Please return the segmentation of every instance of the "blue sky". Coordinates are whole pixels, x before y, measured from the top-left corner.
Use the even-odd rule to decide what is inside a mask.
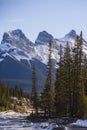
[[[1,40],[3,33],[8,31],[11,30],[17,29],[21,29],[30,40],[34,42],[39,32],[45,30],[52,34],[55,38],[60,38],[62,37],[71,30],[74,29],[75,29],[78,34],[79,34],[81,30],[83,31],[83,35],[86,40],[87,40],[87,0],[0,0],[0,40]]]

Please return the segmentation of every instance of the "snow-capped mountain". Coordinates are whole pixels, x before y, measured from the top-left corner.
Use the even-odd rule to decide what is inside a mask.
[[[35,44],[39,44],[40,45],[49,43],[51,39],[52,41],[53,37],[53,36],[47,32],[45,31],[43,31],[39,33],[37,39],[36,38]]]
[[[40,61],[45,64],[47,64],[48,58],[48,44],[50,40],[54,39],[52,35],[48,34],[46,31],[40,32],[35,42],[35,44],[33,43],[29,40],[28,40],[21,30],[12,30],[14,31],[10,31],[6,33],[4,33],[3,38],[1,42],[0,49],[0,54],[2,54],[2,58],[1,61],[5,59],[3,58],[8,55],[11,57],[15,58],[20,61],[21,60],[27,60],[29,63],[29,60],[31,60],[35,58],[36,59]],[[58,53],[57,50],[59,47],[59,46],[56,41],[57,40],[53,40],[53,52],[52,57],[54,60],[59,59],[57,53]]]
[[[62,38],[58,39],[53,37],[52,35],[45,31],[40,32],[38,35],[36,41],[35,39],[35,43],[31,42],[20,29],[16,29],[18,30],[9,31],[4,33],[0,46],[0,79],[10,83],[11,84],[17,84],[24,87],[25,86],[31,86],[31,77],[32,79],[31,67],[33,62],[36,62],[37,69],[38,73],[38,77],[39,83],[40,88],[42,88],[44,84],[46,75],[46,65],[48,61],[48,53],[49,53],[48,49],[48,45],[51,40],[52,42],[52,57],[54,64],[54,70],[52,71],[55,71],[55,66],[59,59],[59,57],[58,53],[60,44],[62,44],[63,47],[65,47],[67,40],[71,48],[72,46],[73,48],[77,35],[75,30],[72,30]],[[87,43],[84,39],[83,42],[84,40],[84,47],[83,45],[84,51],[86,54],[87,52]]]
[[[17,30],[10,31],[6,33],[7,32],[4,33],[3,38],[1,44],[8,43],[9,43],[13,46],[20,49],[24,50],[25,52],[29,52],[32,48],[33,47],[33,43],[27,38],[21,30],[17,29]]]
[[[31,55],[34,50],[34,43],[33,43],[27,39],[27,38],[23,33],[21,30],[17,29],[17,30],[10,31],[6,33],[6,32],[4,33],[2,41],[1,40],[0,51],[2,53],[4,53],[4,57],[5,56],[9,54],[10,56],[15,58],[19,60],[24,59],[30,60],[31,59]]]
[[[52,55],[52,59],[56,60],[58,61],[59,59],[58,52],[60,44],[62,44],[63,48],[65,46],[67,41],[69,42],[70,46],[73,46],[76,38],[77,36],[76,32],[73,30],[72,30],[66,35],[62,38],[60,39],[55,39],[52,35],[45,31],[40,32],[35,42],[36,43],[33,43],[29,40],[28,39],[21,30],[17,29],[17,30],[10,31],[6,33],[4,33],[2,41],[1,40],[0,51],[1,53],[5,53],[1,56],[11,55],[10,56],[15,58],[20,61],[21,60],[25,60],[30,61],[28,60],[36,59],[45,64],[47,64],[48,58],[48,44],[52,39],[52,51],[53,51]]]

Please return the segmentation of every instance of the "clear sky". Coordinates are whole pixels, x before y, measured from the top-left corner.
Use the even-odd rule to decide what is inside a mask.
[[[0,40],[1,40],[3,33],[8,31],[11,30],[17,29],[21,29],[30,40],[34,42],[39,32],[45,30],[50,33],[56,38],[60,38],[62,37],[71,30],[74,29],[75,29],[78,34],[79,34],[81,30],[83,31],[83,35],[86,40],[87,40],[87,0],[0,0]]]

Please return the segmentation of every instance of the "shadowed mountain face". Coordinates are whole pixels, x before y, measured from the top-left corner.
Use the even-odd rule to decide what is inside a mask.
[[[60,43],[64,48],[68,40],[70,47],[73,47],[77,36],[75,30],[72,30],[62,38],[60,39],[55,39],[52,35],[45,31],[40,32],[35,42],[36,43],[31,42],[20,29],[16,29],[18,30],[15,30],[7,32],[4,33],[0,46],[0,79],[13,86],[18,85],[18,86],[23,88],[25,91],[30,90],[31,90],[32,82],[32,66],[33,62],[35,62],[37,69],[38,88],[40,90],[42,90],[44,86],[46,77],[46,67],[48,60],[48,53],[49,55],[48,48],[48,44],[52,39],[52,51],[53,69],[53,74],[55,75],[56,70],[55,68],[56,64],[59,60],[59,55],[58,55]],[[84,39],[84,45],[83,50],[86,54],[87,47],[87,43]],[[54,77],[55,79],[55,76]]]
[[[35,42],[35,44],[40,44],[40,45],[49,43],[51,39],[52,41],[53,37],[53,36],[47,32],[45,31],[41,31],[43,32],[40,32]]]

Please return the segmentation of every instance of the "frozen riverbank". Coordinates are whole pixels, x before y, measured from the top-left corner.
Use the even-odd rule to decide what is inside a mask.
[[[0,112],[0,118],[3,119],[17,119],[20,118],[18,119],[22,118],[24,119],[25,117],[26,119],[27,114],[25,112],[24,114],[10,110],[4,112]]]
[[[51,123],[46,121],[47,122],[38,123],[40,122],[36,123],[31,122],[28,120],[26,120],[26,118],[28,114],[22,114],[17,112],[11,111],[8,111],[4,112],[0,112],[0,130],[49,130],[47,129],[52,130],[53,130],[53,129],[58,127],[55,123]],[[70,130],[66,128],[65,128],[65,130]]]
[[[0,130],[55,130],[54,128],[56,128],[56,130],[59,130],[58,127],[59,127],[56,123],[50,122],[49,121],[38,123],[40,122],[36,123],[31,122],[28,120],[26,120],[26,118],[28,114],[24,113],[26,114],[17,113],[19,112],[9,111],[5,111],[7,112],[0,112]],[[77,120],[77,121],[66,126],[63,126],[61,130],[87,130],[87,120]]]

